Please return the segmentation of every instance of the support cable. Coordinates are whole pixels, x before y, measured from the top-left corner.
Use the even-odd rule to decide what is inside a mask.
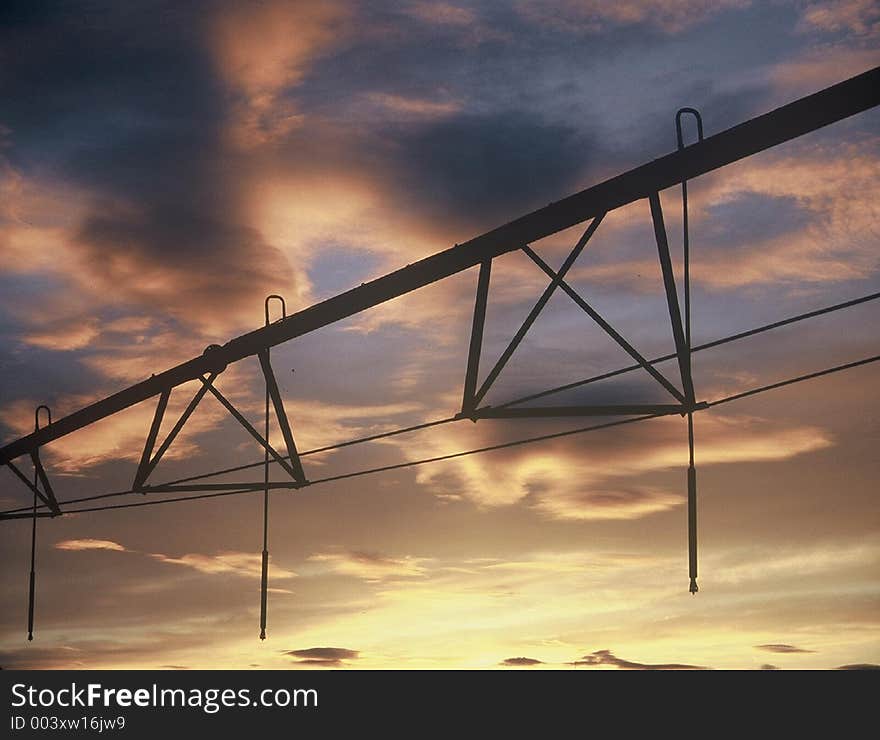
[[[513,447],[641,422],[658,417],[654,415],[645,415],[554,433],[434,457],[336,475],[310,481],[310,486],[382,472],[400,469]],[[709,402],[703,410],[801,382],[866,365],[880,361],[880,354],[866,358],[766,385]],[[80,513],[166,504],[257,492],[252,488],[237,490],[95,507],[65,510],[65,513]],[[129,494],[133,491],[128,491],[92,497],[83,501]],[[21,509],[1,512],[0,516],[17,513]],[[295,483],[286,483],[282,485],[294,487]]]

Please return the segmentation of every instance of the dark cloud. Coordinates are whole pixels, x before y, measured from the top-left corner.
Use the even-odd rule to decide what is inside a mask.
[[[756,649],[763,650],[769,652],[785,654],[800,653],[812,653],[816,651],[800,648],[794,645],[777,643],[772,643],[770,644],[764,644],[755,646]]]
[[[780,670],[780,669],[777,665],[766,663],[768,664],[762,664],[761,666],[761,670]]]
[[[811,220],[812,216],[809,210],[792,197],[775,197],[762,194],[744,193],[733,198],[710,206],[707,210],[707,217],[700,228],[705,234],[705,241],[715,247],[750,246],[754,241],[758,233],[761,240],[768,240],[802,229],[805,222]]]
[[[868,663],[861,663],[859,664],[851,664],[840,666],[839,665],[838,670],[880,670],[880,665],[876,664]]]
[[[527,110],[508,110],[483,113],[463,113],[395,132],[385,150],[393,166],[393,186],[397,188],[402,201],[409,202],[427,216],[476,228],[497,225],[524,211],[531,210],[572,191],[590,156],[590,139],[570,125],[555,123]]]
[[[224,136],[232,105],[207,43],[209,15],[171,2],[120,6],[114,3],[96,3],[84,8],[41,6],[41,12],[14,13],[19,22],[1,36],[5,46],[3,90],[6,100],[0,122],[11,130],[10,161],[28,176],[53,179],[76,189],[89,205],[70,243],[77,247],[86,267],[97,279],[92,288],[183,317],[222,322],[220,311],[232,312],[270,291],[290,287],[293,275],[283,256],[246,225],[249,218],[242,207],[241,176],[245,163],[231,152]]]
[[[569,664],[576,666],[588,665],[592,666],[599,665],[611,665],[621,669],[630,670],[709,670],[705,667],[696,665],[671,663],[663,664],[650,664],[630,661],[617,657],[609,650],[599,650]]]
[[[501,665],[508,666],[534,666],[543,664],[543,661],[526,657],[511,657],[502,661]]]
[[[359,651],[342,648],[326,647],[317,647],[313,648],[285,651],[283,654],[297,658],[296,664],[320,667],[340,667],[344,665],[344,661],[357,659],[359,656]]]
[[[91,213],[83,223],[77,238],[82,250],[82,257],[92,276],[108,285],[126,285],[130,297],[158,305],[179,317],[187,310],[211,312],[232,310],[253,300],[254,292],[265,293],[272,284],[279,288],[292,280],[291,270],[278,250],[267,244],[256,230],[229,221],[221,216],[182,204],[154,203],[143,208],[119,209]],[[157,274],[164,279],[155,281]]]

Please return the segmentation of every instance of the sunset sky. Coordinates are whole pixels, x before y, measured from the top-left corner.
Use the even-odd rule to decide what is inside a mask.
[[[707,136],[880,64],[880,9],[874,0],[676,0],[457,2],[27,2],[0,9],[0,433],[4,444],[32,430],[34,406],[47,402],[56,419],[263,324],[264,296],[280,292],[290,313],[469,238],[674,149],[676,109],[698,107]],[[699,497],[700,592],[687,593],[686,422],[680,416],[271,495],[268,640],[258,640],[262,494],[43,519],[38,522],[35,641],[26,642],[30,520],[1,522],[0,666],[4,668],[573,668],[582,670],[669,667],[820,669],[880,663],[880,363],[700,412],[695,417]],[[694,344],[880,290],[880,111],[874,109],[690,182]],[[301,451],[454,414],[460,408],[477,272],[474,268],[271,350],[273,364]],[[674,350],[648,205],[640,201],[608,214],[567,280],[647,357]],[[875,301],[693,356],[697,399],[708,400],[880,353],[880,305]],[[555,295],[485,399],[491,405],[626,365],[632,360],[561,292]],[[60,500],[129,488],[155,406],[153,399],[46,446],[41,453]],[[311,479],[585,426],[588,419],[462,421],[302,460]],[[263,459],[261,450],[214,399],[206,397],[151,478],[156,482]],[[494,261],[482,369],[491,367],[549,281],[524,253],[515,251]],[[661,386],[640,371],[546,400],[550,403],[668,402]],[[216,384],[261,429],[264,383],[255,358],[228,367]],[[585,229],[585,223],[532,245],[555,270]],[[661,193],[673,257],[681,265],[681,197],[677,186]],[[2,469],[0,509],[27,506],[32,498],[8,469]],[[169,428],[197,388],[194,382],[174,390],[163,430]],[[231,479],[262,480],[259,468]],[[677,380],[675,362],[660,367]]]

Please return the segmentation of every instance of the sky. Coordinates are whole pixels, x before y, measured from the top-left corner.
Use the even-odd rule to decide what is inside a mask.
[[[683,105],[700,109],[707,136],[880,64],[880,10],[872,0],[436,2],[40,2],[4,3],[0,16],[0,431],[6,443],[32,430],[34,406],[47,402],[55,419],[262,325],[265,295],[283,294],[289,314],[675,149],[674,114]],[[35,640],[26,642],[30,521],[3,521],[0,662],[3,668],[576,669],[820,669],[880,664],[880,431],[876,363],[701,412],[694,416],[699,500],[700,592],[687,593],[686,421],[676,416],[271,495],[268,640],[258,640],[262,494],[39,520]],[[689,183],[694,344],[880,290],[877,188],[880,177],[880,111],[863,113]],[[477,274],[471,269],[273,349],[272,360],[300,451],[455,414],[460,407]],[[647,202],[641,200],[607,215],[568,279],[644,356],[664,355],[673,347]],[[877,353],[878,306],[872,302],[694,355],[696,398],[707,401]],[[630,364],[630,358],[562,293],[553,297],[485,399],[493,404]],[[41,453],[60,500],[129,488],[155,406],[153,399],[46,446]],[[580,419],[468,420],[303,459],[313,479],[585,426]],[[151,478],[157,482],[262,459],[262,451],[210,396],[203,401]],[[494,260],[483,353],[485,375],[549,281],[524,253],[514,252]],[[546,399],[546,403],[666,402],[662,387],[642,371]],[[255,424],[261,424],[264,388],[258,362],[253,357],[228,367],[216,384]],[[674,263],[681,279],[681,197],[677,186],[661,193]],[[565,260],[585,223],[531,245],[555,269]],[[6,468],[0,472],[2,509],[29,505],[29,493]],[[196,390],[190,382],[172,394],[165,431]],[[659,367],[675,381],[674,362]]]

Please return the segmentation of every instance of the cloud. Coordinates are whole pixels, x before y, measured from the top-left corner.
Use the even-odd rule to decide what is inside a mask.
[[[302,81],[309,68],[320,55],[337,47],[345,33],[350,14],[347,2],[272,1],[244,7],[233,4],[224,8],[213,21],[211,36],[218,70],[238,99],[231,131],[235,142],[244,146],[258,146],[283,136],[305,122],[296,106],[285,93]]]
[[[408,126],[397,131],[392,143],[384,144],[392,166],[388,183],[399,202],[418,209],[427,218],[460,224],[462,228],[488,228],[510,219],[511,214],[529,210],[546,202],[548,193],[564,193],[572,190],[584,167],[584,151],[590,152],[590,142],[574,127],[549,121],[525,109],[487,113],[465,112],[430,121],[421,126]]]
[[[587,446],[578,436],[544,443],[539,447],[522,446],[416,468],[416,480],[438,497],[464,497],[483,507],[505,506],[524,501],[545,516],[557,519],[586,520],[624,520],[638,518],[672,509],[684,502],[681,493],[644,484],[639,478],[649,473],[678,468],[684,464],[681,421],[670,418],[589,435]],[[700,416],[700,466],[741,462],[777,461],[829,447],[832,443],[829,435],[817,427],[780,425],[776,422],[747,417]],[[425,456],[438,456],[518,438],[517,426],[481,421],[476,428],[439,428],[423,441]],[[539,435],[543,427],[531,427],[530,432]]]
[[[261,574],[262,558],[261,554],[235,551],[226,551],[213,554],[190,553],[177,557],[159,553],[139,553],[164,564],[180,566],[194,570],[207,575],[229,575],[259,578]],[[85,538],[60,541],[54,545],[55,549],[73,551],[99,550],[125,552],[140,552],[128,548],[112,540],[106,540]],[[290,579],[298,575],[294,572],[274,564],[270,557],[270,571],[273,579]],[[285,589],[269,589],[279,593],[291,593]]]
[[[342,648],[328,647],[316,647],[312,648],[286,651],[282,654],[297,658],[296,664],[301,665],[333,667],[340,667],[345,665],[344,661],[355,660],[359,658],[359,651]]]
[[[80,226],[75,238],[78,245],[76,272],[94,290],[125,290],[128,301],[147,306],[164,305],[166,312],[183,322],[200,324],[209,332],[219,332],[245,315],[259,316],[259,295],[273,288],[283,292],[293,283],[293,275],[281,253],[266,242],[254,228],[236,222],[233,217],[224,217],[181,205],[156,202],[142,207],[115,208],[111,204],[92,212]]]
[[[177,565],[193,569],[201,573],[210,575],[223,574],[252,577],[258,578],[261,574],[262,555],[255,553],[229,551],[210,555],[193,553],[175,557],[157,553],[149,555],[154,559],[165,564]],[[272,564],[270,559],[270,571],[273,579],[284,579],[296,577],[296,573]]]
[[[779,670],[781,669],[777,666],[772,664],[766,663],[768,664],[762,664],[761,666],[761,670]]]
[[[100,333],[95,319],[83,319],[76,316],[60,318],[49,322],[40,321],[41,327],[30,330],[24,338],[27,343],[35,346],[54,351],[64,351],[80,349],[89,345]]]
[[[367,100],[374,105],[379,106],[385,114],[389,114],[398,119],[419,119],[443,117],[458,112],[461,108],[461,103],[454,101],[437,101],[425,98],[411,97],[380,92],[373,92],[366,95]]]
[[[530,485],[532,495],[536,496],[535,508],[542,513],[553,518],[579,520],[611,520],[634,519],[665,511],[681,505],[684,501],[681,495],[648,488],[635,488],[612,490],[585,490],[568,487],[560,487],[557,480],[551,483],[532,481]]]
[[[876,37],[880,32],[880,10],[873,0],[827,0],[821,3],[811,3],[804,10],[802,16],[803,25],[820,31],[833,33],[846,32],[856,37]]]
[[[737,589],[744,588],[746,583],[770,580],[784,582],[792,578],[818,577],[824,574],[831,574],[843,568],[854,571],[872,567],[880,555],[880,546],[873,538],[855,543],[810,543],[809,547],[803,545],[791,546],[772,546],[762,547],[751,544],[747,547],[729,548],[712,559],[711,569],[717,582]],[[779,652],[796,652],[800,649],[784,644],[770,644],[769,646],[755,645],[756,649],[782,648]]]
[[[74,432],[53,442],[44,449],[51,470],[68,474],[77,474],[108,461],[139,461],[142,452],[144,441],[154,415],[156,401],[151,399]],[[198,407],[162,458],[176,461],[192,456],[199,448],[196,440],[199,435],[215,428],[229,413],[217,403],[209,401]],[[32,430],[34,401],[22,399],[5,405],[0,412],[0,420],[17,434],[26,434]],[[167,406],[163,430],[169,429],[191,399],[195,383],[176,388]],[[101,394],[87,395],[72,394],[56,398],[52,403],[53,415],[56,419],[94,402]],[[118,372],[123,375],[131,370],[126,358],[116,358],[110,362],[120,362]],[[149,364],[150,357],[140,357],[135,364]],[[233,379],[234,375],[226,376],[224,382]],[[108,370],[108,374],[112,375],[118,370]]]
[[[770,644],[757,645],[755,649],[763,650],[769,652],[784,654],[805,653],[812,653],[816,651],[801,648],[788,644],[772,643]]]
[[[838,670],[880,670],[880,665],[876,664],[868,663],[859,663],[857,664],[851,664],[840,666],[839,665]]]
[[[880,186],[878,138],[868,132],[841,138],[808,137],[762,155],[742,160],[700,178],[689,190],[690,239],[701,251],[691,267],[691,280],[713,291],[728,291],[757,286],[801,286],[805,283],[823,284],[868,279],[880,265],[874,246],[879,208],[870,195]],[[591,286],[648,293],[659,283],[656,257],[646,257],[644,249],[634,253],[632,245],[643,243],[649,213],[642,207],[634,218],[607,219],[600,231],[615,248],[588,265],[579,265],[571,274],[572,281],[587,281]],[[663,198],[668,214],[675,195],[669,193]]]
[[[619,658],[609,650],[599,650],[572,663],[571,665],[611,665],[623,670],[708,670],[703,666],[674,663],[647,663],[635,662]]]
[[[873,48],[854,48],[850,39],[845,42],[834,46],[825,45],[812,49],[793,59],[780,62],[769,72],[777,88],[786,90],[788,96],[811,93],[863,72],[878,64],[878,51]]]
[[[61,550],[79,551],[90,550],[107,550],[125,552],[129,550],[115,541],[96,539],[84,538],[86,539],[77,539],[65,540],[55,543],[54,548]]]
[[[423,565],[425,559],[407,556],[403,558],[396,558],[374,553],[359,551],[346,551],[342,552],[319,553],[309,556],[308,561],[323,564],[333,572],[340,574],[363,579],[369,582],[375,582],[389,579],[423,577],[426,572]]]
[[[503,660],[500,665],[525,667],[537,665],[542,665],[544,661],[526,657],[511,657]]]
[[[422,21],[431,24],[446,25],[456,27],[470,27],[478,20],[475,12],[472,8],[445,2],[415,2],[407,5],[403,11]]]
[[[869,198],[880,183],[876,137],[864,136],[844,141],[837,140],[827,143],[800,141],[783,151],[737,163],[712,176],[697,196],[699,205],[692,235],[704,234],[711,245],[747,213],[750,219],[757,213],[759,227],[747,233],[743,231],[724,249],[711,249],[711,269],[697,269],[694,278],[715,288],[732,288],[748,285],[806,282],[835,282],[865,278],[877,269],[878,259],[872,247],[879,207]],[[780,230],[770,211],[786,214],[786,228]]]
[[[527,20],[537,22],[550,27],[559,32],[599,34],[608,30],[610,26],[624,26],[644,24],[658,28],[667,34],[676,34],[704,21],[715,14],[731,8],[745,8],[751,4],[750,0],[721,0],[717,2],[706,2],[702,0],[674,0],[670,2],[661,2],[657,0],[623,0],[619,2],[609,3],[598,0],[555,0],[551,2],[532,0],[521,0],[517,4],[517,9]]]

